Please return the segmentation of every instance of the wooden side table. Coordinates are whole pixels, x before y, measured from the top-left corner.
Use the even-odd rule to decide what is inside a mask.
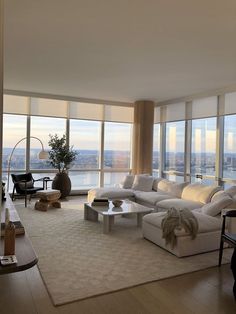
[[[52,190],[44,190],[37,192],[36,197],[37,195],[40,199],[35,203],[35,210],[46,211],[47,211],[49,207],[60,208],[61,208],[61,204],[59,200],[61,194],[59,190],[55,190],[51,189]]]

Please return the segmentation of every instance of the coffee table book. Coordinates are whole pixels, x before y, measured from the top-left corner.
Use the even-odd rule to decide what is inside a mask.
[[[109,202],[107,198],[95,198],[92,203],[91,205],[94,206],[109,206]]]

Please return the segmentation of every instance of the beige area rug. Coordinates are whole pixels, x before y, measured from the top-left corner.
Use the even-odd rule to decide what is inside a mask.
[[[185,258],[178,258],[148,241],[142,238],[141,229],[136,227],[136,219],[117,217],[113,231],[107,235],[102,234],[102,222],[83,221],[83,206],[69,201],[62,203],[63,209],[51,209],[47,212],[39,212],[30,207],[16,206],[19,214],[32,242],[39,259],[38,266],[49,293],[55,305],[59,305],[78,300],[157,280],[203,269],[217,265],[218,257],[218,251]],[[229,262],[232,253],[228,250],[224,251],[224,262]]]

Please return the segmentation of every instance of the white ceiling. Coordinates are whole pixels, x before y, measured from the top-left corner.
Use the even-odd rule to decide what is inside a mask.
[[[140,99],[147,99],[162,101],[229,86],[236,83],[236,0],[177,0],[29,0],[5,0],[4,81],[4,88],[8,89],[107,100],[131,102]]]

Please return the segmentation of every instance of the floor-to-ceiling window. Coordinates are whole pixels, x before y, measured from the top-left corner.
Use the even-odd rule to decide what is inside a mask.
[[[213,118],[197,119],[192,121],[192,129],[191,152],[191,182],[195,181],[196,175],[200,177],[204,176],[204,180],[202,181],[211,183],[215,178],[216,171],[215,167],[216,163],[216,117],[211,117]]]
[[[153,133],[153,160],[152,164],[153,170],[153,176],[157,177],[159,176],[160,158],[160,125],[161,124],[158,123],[154,124]]]
[[[49,149],[48,143],[49,139],[49,134],[53,135],[57,134],[61,138],[66,132],[66,119],[61,118],[32,116],[30,120],[30,137],[31,135],[30,143],[30,169],[33,174],[34,178],[37,179],[41,177],[47,177],[45,176],[51,177],[53,176],[52,171],[56,170],[50,165],[49,161],[45,160],[41,160],[37,157],[42,148],[40,142],[42,141],[45,151]],[[32,137],[40,138],[40,141],[36,139]]]
[[[104,122],[104,159],[103,163],[104,171],[104,186],[111,186],[121,181],[125,174],[129,173],[131,166],[131,143],[132,125],[128,123]]]
[[[170,122],[166,123],[166,128],[165,151],[165,165],[164,169],[167,173],[166,172],[166,177],[172,180],[183,181],[183,176],[184,172],[185,156],[185,121],[179,121],[175,122]]]
[[[236,115],[230,115],[224,117],[224,147],[223,168],[223,176],[225,179],[236,180]]]
[[[3,137],[4,141],[3,162],[3,180],[7,181],[7,167],[10,152],[19,139],[25,138],[17,147],[12,158],[11,170],[18,173],[28,171],[32,172],[35,179],[42,177],[47,176],[53,179],[57,170],[52,167],[49,162],[38,158],[38,155],[42,148],[41,141],[46,151],[48,148],[49,134],[61,136],[65,134],[69,143],[78,153],[76,160],[70,165],[69,173],[72,183],[72,190],[86,190],[91,188],[105,185],[108,186],[119,182],[125,174],[129,173],[131,169],[131,144],[133,113],[133,108],[128,106],[117,106],[111,105],[75,102],[54,99],[20,96],[4,95],[4,110],[7,114],[4,115],[4,133]]]
[[[8,168],[8,163],[10,155],[15,145],[20,141],[20,142],[16,147],[12,156],[10,166],[10,173],[14,172],[15,173],[21,173],[26,171],[26,140],[23,138],[26,138],[27,126],[27,117],[23,115],[18,115],[4,114],[3,117],[3,157],[2,161],[3,177],[3,182],[7,182],[8,176],[7,170]],[[9,181],[10,188],[12,191],[12,181],[10,176]]]
[[[72,119],[70,121],[70,145],[73,145],[73,147],[78,153],[76,159],[71,166],[69,173],[72,183],[73,189],[87,189],[93,187],[99,186],[99,174],[101,150],[101,122],[97,121],[80,120]]]

